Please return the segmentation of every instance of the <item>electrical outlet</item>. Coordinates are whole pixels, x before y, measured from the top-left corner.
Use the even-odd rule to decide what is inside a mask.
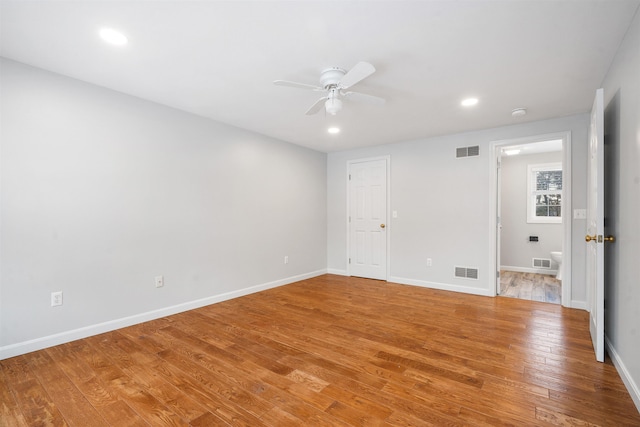
[[[159,288],[164,286],[164,280],[163,276],[156,276],[155,279],[155,284],[156,288]]]
[[[432,266],[432,258],[427,258],[427,266],[430,267]]]
[[[56,292],[52,292],[51,295],[51,306],[59,306],[63,305],[63,293],[62,291],[58,291]]]
[[[284,264],[288,264],[289,260],[289,257],[288,256],[284,256]]]

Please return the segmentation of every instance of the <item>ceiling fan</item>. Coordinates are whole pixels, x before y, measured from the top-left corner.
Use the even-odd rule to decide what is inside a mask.
[[[272,83],[279,86],[285,86],[322,92],[326,93],[320,98],[306,111],[305,115],[311,115],[320,111],[323,105],[327,113],[334,115],[342,109],[342,98],[348,98],[380,105],[385,103],[385,99],[375,96],[346,90],[372,74],[376,71],[373,65],[366,62],[359,62],[348,72],[343,69],[336,67],[332,67],[321,72],[320,81],[321,86],[317,86],[301,83],[282,80],[276,80]]]

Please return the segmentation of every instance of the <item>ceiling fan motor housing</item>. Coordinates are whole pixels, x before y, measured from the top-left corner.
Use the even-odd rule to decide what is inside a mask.
[[[323,88],[328,89],[332,87],[336,87],[346,73],[346,70],[336,67],[331,67],[333,68],[326,69],[321,73],[320,82]]]

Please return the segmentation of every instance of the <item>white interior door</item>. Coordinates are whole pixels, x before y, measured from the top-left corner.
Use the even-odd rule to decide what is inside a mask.
[[[589,134],[589,155],[587,173],[588,184],[587,205],[587,234],[586,238],[587,244],[586,276],[588,289],[588,300],[590,315],[590,330],[597,361],[604,362],[604,356],[604,221],[604,145],[603,89],[597,89],[591,115],[591,120]]]
[[[387,280],[387,159],[382,159],[363,162],[351,163],[349,169],[349,231],[350,235],[349,244],[349,275],[383,280]]]

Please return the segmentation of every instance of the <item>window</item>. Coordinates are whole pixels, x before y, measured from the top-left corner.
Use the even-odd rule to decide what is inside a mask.
[[[550,164],[528,165],[528,186],[527,209],[527,223],[561,223],[562,187],[562,167],[561,163],[554,163]]]

